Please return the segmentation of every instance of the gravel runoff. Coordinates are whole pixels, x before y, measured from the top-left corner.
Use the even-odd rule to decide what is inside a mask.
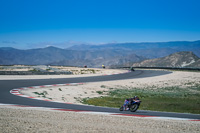
[[[96,133],[126,133],[128,132],[135,133],[181,133],[185,132],[186,133],[190,132],[195,133],[200,133],[200,121],[192,121],[170,120],[165,120],[145,118],[141,118],[120,116],[115,116],[96,114],[87,114],[71,112],[54,111],[50,111],[39,109],[35,109],[7,106],[3,106],[5,107],[0,107],[0,132],[3,133],[57,133],[57,132],[61,133],[65,133],[69,132],[72,133],[76,132],[85,133],[91,133],[89,132]]]

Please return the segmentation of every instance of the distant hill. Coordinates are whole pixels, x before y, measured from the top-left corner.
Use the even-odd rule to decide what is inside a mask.
[[[86,59],[82,60],[78,59],[74,60],[63,60],[58,62],[54,62],[51,64],[56,65],[67,65],[69,66],[73,64],[73,66],[82,66],[87,65],[89,67],[101,67],[102,64],[106,66],[107,67],[111,68],[111,65],[113,69],[114,68],[121,66],[129,66],[136,62],[142,61],[142,60],[146,59],[146,58],[138,56],[134,54],[130,54],[132,55],[124,56],[117,56],[106,58],[101,57],[92,59]]]
[[[200,58],[196,56],[193,52],[186,52],[182,51],[184,52],[178,52],[165,57],[161,58],[146,60],[143,61],[139,63],[134,63],[133,66],[136,67],[200,67]]]
[[[110,49],[129,49],[127,50],[133,49],[131,50],[140,49],[149,49],[164,48],[168,48],[177,49],[177,48],[182,50],[185,49],[197,47],[199,48],[200,46],[200,40],[196,41],[182,41],[164,42],[150,42],[132,43],[115,43],[100,45],[88,45],[84,44],[80,45],[76,45],[69,48],[68,49],[74,50],[78,49],[83,50],[89,50]]]

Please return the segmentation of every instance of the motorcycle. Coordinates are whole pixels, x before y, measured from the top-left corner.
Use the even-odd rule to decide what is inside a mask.
[[[132,112],[138,111],[136,110],[139,108],[141,101],[142,100],[133,100],[127,105],[126,106],[126,107],[123,106],[125,105],[122,105],[119,110],[122,111],[124,111],[124,108],[125,108],[129,108],[127,109],[130,110]]]

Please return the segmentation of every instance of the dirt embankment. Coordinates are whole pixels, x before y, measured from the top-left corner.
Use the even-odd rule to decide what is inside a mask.
[[[69,71],[73,73],[74,74],[68,75],[0,75],[0,80],[11,80],[28,79],[44,79],[61,78],[68,78],[81,77],[94,76],[107,75],[112,74],[116,74],[128,72],[128,70],[112,69],[108,69],[92,68],[86,68],[70,67],[58,67],[54,66],[53,68],[63,71]],[[11,68],[13,69],[8,68],[10,69],[1,69],[1,71],[27,71],[30,69],[17,69]]]

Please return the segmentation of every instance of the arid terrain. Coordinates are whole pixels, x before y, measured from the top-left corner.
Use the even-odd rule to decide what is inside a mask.
[[[158,88],[163,87],[167,87],[178,86],[184,88],[185,88],[197,85],[195,84],[200,84],[200,73],[196,72],[183,72],[175,71],[170,74],[153,77],[143,78],[130,79],[114,81],[109,81],[90,83],[86,83],[82,85],[68,86],[60,86],[45,88],[39,89],[35,89],[23,90],[22,93],[33,97],[40,97],[41,99],[41,96],[34,93],[32,92],[36,92],[41,93],[45,91],[46,95],[45,94],[46,99],[51,99],[56,101],[60,101],[72,103],[81,104],[80,102],[82,98],[86,98],[99,97],[105,95],[109,88],[125,89],[137,87],[138,88],[152,89],[156,90]],[[98,93],[99,91],[104,92],[106,93],[100,94]],[[121,72],[127,72],[123,70],[122,70]]]
[[[16,107],[10,106],[0,105],[0,132],[6,133],[15,132],[54,132],[111,132],[125,132],[146,133],[152,132],[157,133],[164,132],[162,133],[174,132],[172,133],[192,132],[196,133],[200,132],[200,121],[193,121],[171,120],[151,118],[145,118],[118,116],[95,114],[88,114],[71,112],[53,111],[42,109],[30,108]],[[108,88],[112,87],[119,88],[140,87],[144,87],[152,89],[155,89],[160,86],[177,86],[188,87],[200,82],[200,73],[196,72],[182,72],[174,71],[173,73],[161,76],[144,78],[115,81],[111,81],[92,83],[87,83],[82,85],[74,86],[64,86],[50,87],[42,89],[32,89],[24,91],[22,93],[30,96],[39,97],[38,95],[32,92],[41,92],[46,91],[47,93],[46,98],[52,98],[52,100],[68,102],[77,104],[81,104],[80,101],[82,98],[89,97],[96,97],[101,96],[107,94],[99,94],[98,91],[104,91],[106,92]],[[27,78],[32,79],[32,77],[24,76],[18,76],[0,76],[0,79],[23,79]],[[124,72],[127,72],[123,70],[115,71],[115,73],[112,69],[109,74]],[[58,76],[50,76],[52,77],[45,76],[42,78],[58,78],[61,76],[57,75]],[[92,76],[94,74],[85,74],[88,76]],[[67,75],[67,77],[72,77],[75,75]],[[41,77],[33,76],[36,78]]]

